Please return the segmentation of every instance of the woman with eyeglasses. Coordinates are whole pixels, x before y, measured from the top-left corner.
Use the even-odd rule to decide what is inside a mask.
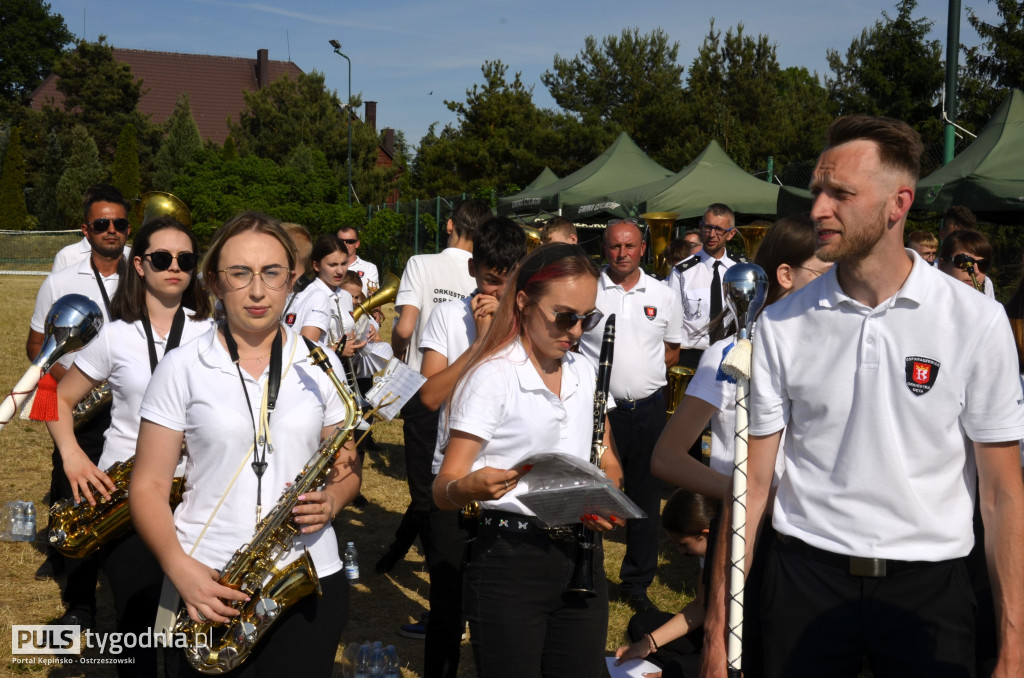
[[[95,506],[97,495],[108,501],[115,485],[103,470],[134,456],[139,423],[138,410],[153,370],[167,352],[211,329],[209,300],[194,277],[198,258],[193,232],[170,217],[163,217],[150,220],[137,234],[130,252],[129,265],[110,303],[111,322],[105,323],[96,338],[76,354],[72,367],[57,386],[58,420],[47,424],[60,453],[77,504],[81,500]],[[136,534],[131,534],[104,546],[99,553],[100,564],[107,572],[115,602],[118,630],[140,632],[149,627],[155,614],[161,577],[159,567]],[[103,451],[97,465],[92,463],[75,439],[72,409],[95,387],[108,381],[112,393],[111,424],[105,433]],[[128,649],[136,663],[118,666],[119,675],[153,675],[156,670],[155,650]]]
[[[653,451],[651,468],[654,475],[682,489],[722,501],[731,501],[731,478],[735,454],[736,396],[735,382],[721,373],[720,365],[735,341],[735,329],[731,322],[726,323],[727,311],[713,320],[708,330],[712,343],[702,356],[684,397],[666,426]],[[814,255],[817,245],[814,225],[808,213],[780,219],[771,228],[758,248],[755,261],[767,273],[769,281],[766,306],[812,283],[831,269],[831,264],[823,262]],[[771,538],[763,538],[747,581],[743,659],[745,676],[761,676],[759,635],[757,627],[758,585],[764,553]],[[651,639],[650,648],[657,648],[695,630],[696,621],[680,613],[659,627],[643,629]],[[711,420],[711,458],[708,466],[690,456],[688,451]],[[703,571],[698,593],[702,598],[715,574],[724,575],[724,571],[712,572],[715,544],[713,537],[709,544],[707,566]],[[649,647],[642,642],[632,645],[624,658],[645,657]],[[665,672],[666,678],[680,674],[670,667]],[[777,479],[782,470],[781,454],[776,469]]]
[[[994,298],[994,287],[987,275],[993,252],[989,239],[982,233],[977,231],[959,230],[950,234],[941,244],[938,267],[943,272]]]
[[[549,243],[531,252],[510,275],[489,331],[460,376],[439,435],[438,445],[445,455],[433,485],[434,502],[443,510],[457,510],[477,500],[484,507],[466,570],[466,606],[478,675],[482,678],[534,676],[599,675],[602,671],[608,614],[608,594],[599,539],[594,559],[595,598],[575,596],[566,592],[576,553],[576,541],[552,537],[518,497],[523,491],[519,481],[529,469],[516,467],[520,460],[533,453],[557,452],[589,462],[594,410],[595,367],[572,349],[586,330],[595,327],[601,316],[595,307],[598,270],[579,246]],[[611,480],[621,487],[622,473],[606,428],[602,468]],[[583,526],[599,533],[624,522],[612,516],[581,515]]]
[[[296,255],[293,243],[277,221],[259,212],[244,212],[225,224],[215,235],[202,267],[205,284],[223,305],[217,326],[160,363],[142,403],[136,463],[129,494],[134,524],[180,595],[192,621],[225,622],[239,613],[232,605],[247,599],[245,594],[219,583],[219,572],[241,546],[250,541],[261,518],[270,514],[281,495],[347,412],[329,378],[308,359],[308,350],[299,335],[282,324],[281,315],[295,278]],[[358,494],[361,472],[351,439],[341,450],[325,488],[301,494],[292,512],[298,535],[276,565],[284,568],[308,551],[318,575],[322,595],[304,596],[283,612],[246,662],[230,674],[239,676],[276,675],[330,676],[347,613],[349,595],[332,520]],[[182,442],[188,446],[183,500],[173,515],[166,501]],[[168,657],[168,676],[196,675],[180,651]]]

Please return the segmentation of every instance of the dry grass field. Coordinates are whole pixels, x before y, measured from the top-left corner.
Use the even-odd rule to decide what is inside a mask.
[[[367,453],[362,491],[371,503],[363,509],[346,508],[335,523],[340,541],[354,541],[359,549],[363,578],[353,592],[343,644],[373,640],[395,645],[402,660],[404,678],[417,678],[422,667],[422,643],[401,637],[397,633],[399,625],[416,620],[425,609],[428,584],[424,561],[416,548],[386,576],[374,575],[373,565],[389,544],[407,504],[400,421],[375,425],[375,438],[384,445],[381,453]],[[52,581],[36,582],[32,575],[43,560],[42,544],[46,536],[47,493],[52,444],[43,424],[16,420],[0,432],[0,504],[15,499],[35,501],[39,523],[36,543],[0,542],[0,668],[0,676],[28,675],[61,678],[80,676],[103,678],[115,675],[113,669],[69,664],[60,668],[18,664],[11,662],[11,625],[55,622],[63,613],[58,583]],[[1,275],[0,288],[0,396],[8,393],[27,367],[24,345],[34,301],[43,277]],[[663,536],[661,568],[650,595],[662,610],[678,610],[692,597],[696,581],[696,562],[680,556]],[[606,562],[612,598],[607,648],[612,652],[622,641],[631,609],[616,600],[618,566],[623,554],[622,531],[606,540]],[[113,631],[112,602],[102,575],[98,595],[100,607],[98,632]],[[475,677],[469,642],[464,643],[459,677]],[[333,675],[342,676],[339,660]]]

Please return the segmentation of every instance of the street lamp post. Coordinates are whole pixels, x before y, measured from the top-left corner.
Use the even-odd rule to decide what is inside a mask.
[[[334,52],[345,59],[348,65],[348,97],[345,104],[346,116],[346,123],[348,130],[347,161],[347,180],[348,184],[347,201],[347,205],[351,208],[353,191],[352,184],[352,135],[351,114],[349,109],[351,101],[351,61],[348,56],[341,52],[341,43],[335,39],[331,39],[329,42],[333,48]]]

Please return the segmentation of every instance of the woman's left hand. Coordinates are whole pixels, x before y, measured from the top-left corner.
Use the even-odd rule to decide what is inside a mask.
[[[376,343],[380,341],[379,333],[375,327],[371,324],[368,328],[367,336],[366,338],[368,343]]]
[[[335,513],[335,499],[328,491],[311,491],[299,496],[299,501],[293,509],[294,521],[300,527],[302,534],[311,534],[322,529],[331,522]]]
[[[585,527],[595,532],[600,532],[609,531],[618,527],[625,525],[625,521],[622,517],[613,516],[604,517],[594,514],[586,514],[581,517],[581,521]]]

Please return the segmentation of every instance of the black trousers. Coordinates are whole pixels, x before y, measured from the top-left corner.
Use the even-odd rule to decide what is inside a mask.
[[[95,554],[82,559],[64,558],[66,578],[66,583],[63,593],[64,602],[68,609],[87,613],[94,617],[96,613],[96,598],[95,594],[98,574],[98,562]],[[94,464],[98,464],[103,448],[104,434],[111,422],[110,407],[106,406],[97,411],[94,417],[74,432],[78,444]],[[72,488],[63,468],[63,462],[56,445],[53,450],[50,493],[52,502],[73,498]],[[53,557],[63,557],[54,551]]]
[[[690,678],[698,675],[701,661],[701,653],[703,646],[703,626],[682,637],[660,646],[657,651],[645,658],[662,668],[662,678]],[[627,634],[630,642],[637,642],[670,620],[675,615],[657,610],[650,610],[638,613],[631,618],[627,627]]]
[[[163,575],[158,562],[137,534],[133,532],[101,548],[97,555],[100,565],[107,575],[115,605],[117,631],[122,633],[142,634],[152,627],[159,604]],[[144,678],[157,675],[157,658],[159,650],[155,648],[127,647],[117,656],[132,659],[132,663],[116,665],[119,678]]]
[[[323,595],[319,598],[315,593],[304,597],[287,610],[262,639],[245,663],[228,674],[233,678],[278,678],[285,676],[330,678],[333,671],[335,654],[348,618],[349,598],[349,585],[342,571],[320,578]],[[197,678],[205,675],[192,669],[181,650],[172,650],[166,653],[166,677]]]
[[[575,543],[564,539],[552,539],[544,533],[514,534],[485,529],[481,526],[478,536],[471,544],[466,574],[466,594],[465,611],[469,622],[478,678],[519,678],[540,676],[553,678],[601,676],[603,672],[608,616],[608,595],[600,537],[594,555],[595,597],[586,598],[564,591],[572,575],[576,549]]]
[[[658,553],[658,528],[662,483],[649,471],[653,449],[666,423],[666,405],[660,389],[655,397],[631,410],[612,409],[608,416],[612,432],[624,473],[625,493],[647,513],[648,518],[626,521],[626,552],[620,569],[621,591],[626,595],[643,593],[652,582],[656,572]]]
[[[762,614],[766,676],[784,678],[854,677],[860,673],[866,654],[875,678],[929,678],[974,676],[974,629],[976,605],[963,558],[901,569],[891,576],[878,578],[852,576],[847,570],[797,551],[779,539],[768,557],[762,596]]]
[[[458,672],[464,623],[463,606],[463,580],[468,533],[459,526],[458,512],[435,510],[430,513],[430,533],[426,555],[430,582],[429,599],[430,613],[426,631],[424,655],[424,678],[455,678]]]

